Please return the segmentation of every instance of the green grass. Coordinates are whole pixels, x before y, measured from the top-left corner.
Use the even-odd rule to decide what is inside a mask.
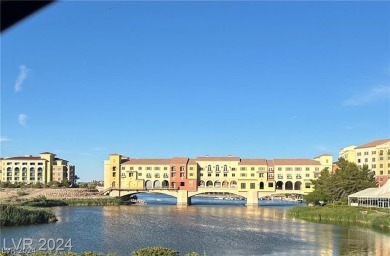
[[[7,226],[22,225],[37,224],[53,222],[57,220],[54,214],[48,210],[23,206],[7,205],[0,205],[0,226]]]
[[[339,224],[354,224],[361,225],[370,226],[381,229],[386,229],[390,231],[390,210],[377,208],[354,207],[348,206],[317,206],[315,207],[295,207],[291,208],[288,212],[289,216],[295,217],[299,219],[307,220],[311,221],[332,223]]]
[[[104,206],[115,205],[119,205],[123,204],[123,201],[119,198],[89,198],[87,199],[64,199],[63,201],[69,205],[86,206]]]

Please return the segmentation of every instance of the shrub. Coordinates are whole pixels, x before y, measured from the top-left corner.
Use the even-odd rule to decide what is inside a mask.
[[[132,256],[179,256],[179,252],[172,249],[159,247],[146,247],[148,248],[143,248],[136,251],[132,252]]]

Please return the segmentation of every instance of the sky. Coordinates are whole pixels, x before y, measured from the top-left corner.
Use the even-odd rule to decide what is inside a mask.
[[[56,3],[36,13],[1,34],[1,157],[35,155],[47,151],[52,152],[76,165],[76,174],[84,181],[103,179],[103,164],[112,152],[136,158],[158,158],[238,155],[242,158],[313,158],[324,153],[333,154],[335,161],[342,147],[362,144],[378,139],[390,138],[390,2],[315,2],[311,1],[283,2],[255,1],[242,2],[200,1],[139,2],[121,1],[70,1]]]

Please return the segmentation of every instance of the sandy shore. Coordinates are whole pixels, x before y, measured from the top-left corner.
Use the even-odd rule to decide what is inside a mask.
[[[107,198],[108,196],[103,195],[96,190],[87,189],[83,188],[41,188],[43,189],[35,188],[5,188],[0,190],[0,198],[1,200],[17,198],[22,199],[28,199],[35,198],[40,196],[44,196],[49,199],[60,199],[83,198]]]

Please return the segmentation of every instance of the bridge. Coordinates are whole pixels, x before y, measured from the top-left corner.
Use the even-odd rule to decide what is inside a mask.
[[[108,188],[102,192],[106,194],[113,197],[119,197],[126,198],[138,193],[158,193],[168,195],[177,198],[177,205],[191,205],[191,197],[201,194],[212,193],[218,192],[219,193],[227,193],[234,194],[246,198],[247,201],[246,206],[257,206],[260,197],[276,195],[283,194],[290,194],[307,195],[300,190],[283,190],[281,189],[273,191],[257,191],[259,190],[241,191],[236,188],[211,188],[203,187],[205,188],[198,187],[197,191],[180,190],[177,188],[149,188],[137,189],[115,188]]]

